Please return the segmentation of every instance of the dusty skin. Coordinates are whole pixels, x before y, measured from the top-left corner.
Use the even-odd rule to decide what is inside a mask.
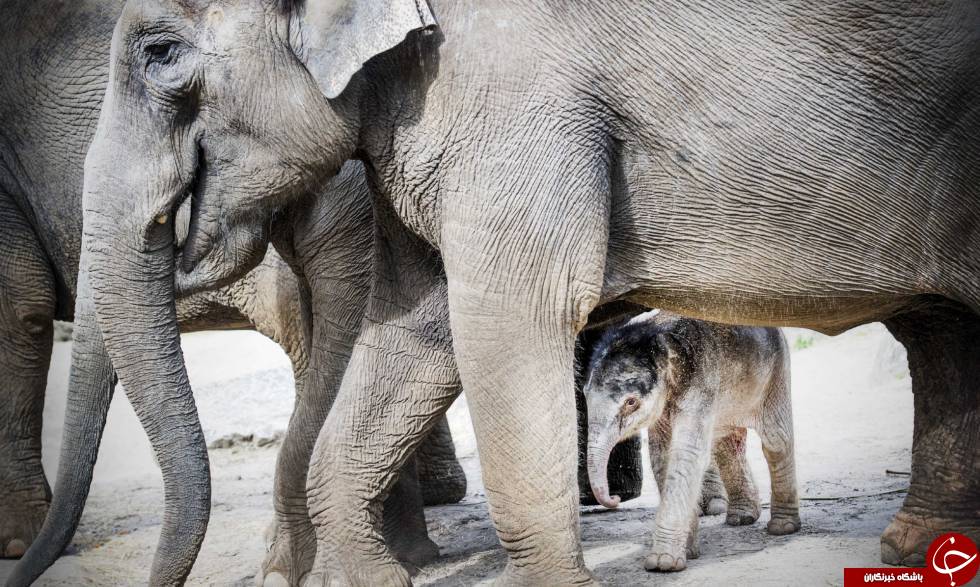
[[[656,511],[656,490],[648,472],[643,496],[612,511],[596,507],[582,509],[582,534],[586,563],[605,585],[663,584],[697,585],[724,577],[726,582],[759,585],[841,585],[843,566],[880,566],[879,536],[901,504],[908,478],[886,474],[884,469],[909,470],[913,399],[903,349],[876,323],[831,339],[799,330],[786,331],[792,351],[794,405],[803,528],[797,535],[776,538],[763,532],[770,515],[766,506],[755,526],[726,527],[723,516],[708,516],[701,520],[701,555],[682,575],[662,576],[642,571],[645,542]],[[212,521],[201,554],[189,579],[189,585],[250,585],[264,553],[263,535],[272,511],[272,476],[276,446],[258,446],[284,428],[293,397],[288,361],[275,345],[255,333],[226,332],[185,335],[184,347],[209,444],[236,434],[253,436],[253,440],[210,452],[214,481]],[[71,550],[44,575],[37,585],[90,585],[143,584],[152,559],[160,527],[161,482],[144,435],[123,394],[116,393],[88,507]],[[470,493],[461,505],[427,509],[430,535],[442,548],[443,558],[414,579],[421,585],[470,585],[496,576],[507,562],[488,517],[474,441],[463,398],[450,409],[452,427],[470,482]],[[70,344],[56,343],[45,415],[45,466],[55,471]],[[756,436],[750,434],[749,458],[763,497],[769,495],[768,479]],[[242,398],[236,410],[222,409],[224,393]],[[0,561],[0,580],[11,570],[13,562]],[[813,497],[845,497],[835,501],[809,501]]]

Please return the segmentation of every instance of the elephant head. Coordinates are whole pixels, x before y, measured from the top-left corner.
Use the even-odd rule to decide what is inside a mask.
[[[651,422],[656,421],[665,411],[667,382],[675,375],[677,354],[669,335],[652,331],[643,322],[610,329],[596,347],[590,361],[589,370],[583,392],[586,399],[588,418],[587,466],[590,483],[596,500],[605,507],[614,508],[620,504],[620,496],[610,495],[607,477],[607,467],[612,450],[621,441],[637,434]]]
[[[152,574],[152,583],[181,583],[190,571],[209,517],[210,485],[207,455],[180,348],[174,295],[224,285],[245,274],[260,261],[268,245],[270,223],[275,211],[301,194],[316,192],[354,152],[360,122],[353,79],[366,61],[402,42],[410,32],[436,24],[424,0],[129,0],[124,7],[112,37],[109,80],[97,129],[86,160],[83,202],[84,222],[80,278],[88,287],[79,297],[77,320],[97,326],[104,347],[155,448],[166,485],[166,515]],[[66,520],[55,520],[22,563],[16,583],[31,581],[50,565],[76,529],[81,506]],[[86,480],[55,499],[65,503],[84,502],[95,453],[89,449],[86,457],[61,467],[67,477]],[[79,422],[66,422],[66,438],[97,446],[101,425],[80,426]],[[176,237],[177,210],[189,198],[190,218],[182,245]],[[78,413],[105,411],[106,393],[86,399]]]

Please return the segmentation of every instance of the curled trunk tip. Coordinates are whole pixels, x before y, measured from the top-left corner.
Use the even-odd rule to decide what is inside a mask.
[[[615,443],[606,442],[598,443],[590,442],[588,450],[588,467],[590,486],[597,501],[605,507],[612,509],[617,508],[621,501],[620,495],[609,495],[609,490],[607,470],[609,458]]]

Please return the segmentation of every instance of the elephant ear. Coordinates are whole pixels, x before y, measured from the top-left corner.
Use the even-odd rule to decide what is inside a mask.
[[[341,94],[354,74],[371,58],[398,45],[413,31],[434,28],[437,24],[426,0],[305,0],[297,3],[299,25],[298,54],[327,98],[335,98]]]
[[[671,331],[657,333],[656,343],[653,347],[658,367],[661,377],[668,386],[676,388],[683,385],[684,381],[690,376],[691,366],[689,349],[684,340]]]

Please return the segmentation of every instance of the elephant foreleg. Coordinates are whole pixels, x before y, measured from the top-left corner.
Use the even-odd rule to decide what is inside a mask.
[[[317,556],[308,586],[330,584],[371,585],[406,585],[410,577],[395,557],[416,565],[435,554],[435,547],[428,538],[412,465],[403,468],[461,390],[449,333],[445,281],[437,255],[413,237],[396,229],[376,242],[375,270],[376,276],[364,323],[338,398],[317,440],[308,481],[309,508],[317,534]]]
[[[571,139],[556,130],[555,136],[538,135],[516,153],[491,144],[480,160],[486,163],[473,170],[463,195],[443,203],[442,251],[447,274],[454,347],[478,442],[484,482],[497,535],[510,557],[500,583],[520,585],[554,584],[571,585],[593,584],[595,580],[585,567],[579,537],[575,385],[575,339],[600,297],[605,259],[608,171],[587,146],[588,138]]]
[[[248,302],[242,306],[244,313],[258,330],[281,345],[292,362],[296,386],[295,406],[277,459],[274,498],[275,516],[274,535],[260,572],[261,582],[266,585],[301,585],[312,566],[316,550],[316,540],[307,505],[306,482],[313,449],[318,435],[337,395],[359,329],[370,287],[367,258],[362,264],[353,261],[366,256],[359,250],[350,250],[349,265],[336,263],[330,269],[299,279],[279,256],[271,249],[265,260],[239,287],[249,289],[237,296]]]
[[[14,202],[0,192],[0,284],[0,375],[4,389],[0,394],[0,558],[15,558],[22,555],[40,531],[52,496],[41,465],[41,435],[44,395],[52,346],[52,328],[56,302],[54,276],[30,226]]]
[[[977,350],[977,342],[980,338],[980,317],[960,306],[945,303],[895,317],[885,323],[891,332],[907,349],[913,388],[915,410],[910,487],[903,506],[881,537],[881,554],[884,563],[909,566],[923,566],[929,544],[939,535],[949,532],[960,532],[980,544],[980,391],[980,354]]]

